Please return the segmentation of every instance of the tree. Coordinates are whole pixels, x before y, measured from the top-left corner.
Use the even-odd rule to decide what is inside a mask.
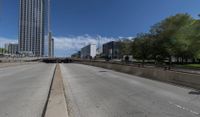
[[[6,49],[2,48],[0,48],[0,53],[6,53],[7,52]]]
[[[193,21],[193,19],[190,15],[186,14],[178,14],[174,16],[171,16],[160,22],[156,24],[152,27],[150,31],[152,35],[156,38],[155,44],[156,46],[160,45],[160,48],[153,51],[162,51],[160,52],[154,52],[157,54],[161,54],[155,56],[161,56],[163,58],[168,58],[169,64],[170,65],[172,60],[172,56],[175,56],[177,53],[177,43],[178,45],[177,36],[177,32],[185,26],[189,24]]]
[[[137,36],[132,43],[132,54],[135,58],[143,61],[143,63],[147,60],[155,60],[155,62],[160,61],[164,61],[164,63],[167,59],[169,64],[169,68],[170,68],[172,61],[172,57],[176,57],[178,63],[180,59],[182,63],[188,63],[189,59],[194,61],[195,62],[198,60],[200,63],[200,20],[197,20],[191,17],[190,15],[186,14],[177,14],[173,16],[171,16],[152,26],[149,32],[150,33],[142,33],[138,35]],[[128,50],[129,47],[124,46],[122,50],[125,54],[124,50]]]
[[[140,34],[135,38],[133,43],[132,46],[132,52],[133,56],[137,59],[142,59],[142,63],[144,64],[145,60],[146,60],[150,59],[152,54],[151,55],[152,51],[152,45],[151,41],[152,42],[149,34],[146,34],[142,33]]]
[[[121,40],[118,42],[120,43],[119,46],[120,44],[119,50],[120,56],[123,57],[125,55],[131,55],[131,49],[130,49],[132,44],[132,40],[126,39]]]
[[[184,26],[179,30],[175,36],[177,40],[176,46],[177,50],[176,53],[177,55],[175,56],[181,57],[182,61],[182,64],[184,59],[187,63],[188,58],[193,59],[194,63],[199,57],[200,45],[200,31],[199,33],[200,27],[200,21],[198,20],[193,20],[193,21],[189,23],[190,24]]]

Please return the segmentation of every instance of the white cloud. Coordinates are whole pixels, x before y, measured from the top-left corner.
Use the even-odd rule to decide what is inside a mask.
[[[133,37],[129,36],[131,37],[118,37],[121,41],[121,39],[124,40],[122,39],[127,39],[131,40],[135,38]]]
[[[103,37],[98,35],[96,36],[92,36],[85,34],[87,35],[77,36],[66,36],[54,37],[55,45],[55,55],[58,56],[69,56],[74,53],[78,51],[83,47],[91,43],[94,44],[98,44],[96,45],[100,44],[101,45],[107,42],[119,39],[121,38],[116,38],[118,39],[111,37]],[[12,39],[8,38],[0,37],[0,47],[4,47],[4,44],[7,43],[17,43],[17,41],[16,39]]]
[[[73,53],[78,51],[83,47],[91,43],[93,44],[97,44],[98,46],[98,44],[102,45],[102,44],[116,39],[112,37],[93,36],[88,35],[85,35],[81,36],[76,36],[60,37],[54,37],[55,45],[55,52],[59,54],[56,55],[61,56],[60,54],[64,54],[64,55],[68,56]],[[62,53],[59,51],[63,51],[63,53]]]
[[[9,43],[17,43],[17,41],[18,40],[9,38],[1,37],[0,38],[0,47],[4,47],[4,44]]]

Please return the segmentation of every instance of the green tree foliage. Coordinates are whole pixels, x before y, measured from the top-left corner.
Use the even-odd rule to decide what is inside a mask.
[[[0,53],[6,53],[7,52],[4,48],[0,48]]]
[[[143,62],[146,60],[150,59],[152,56],[152,48],[151,50],[152,46],[152,40],[149,34],[148,34],[140,33],[142,34],[138,34],[138,35],[135,39],[132,45],[132,50],[133,48],[132,52],[134,53],[133,56],[134,54],[134,58],[138,59],[142,59]]]
[[[170,64],[173,56],[174,59],[175,57],[177,62],[181,62],[183,63],[189,61],[187,60],[191,60],[194,62],[199,61],[200,63],[200,20],[198,20],[193,18],[188,14],[177,14],[173,16],[171,16],[152,26],[149,32],[150,33],[144,33],[138,34],[136,38],[135,38],[131,41],[124,40],[120,41],[120,51],[121,55],[128,55],[132,54],[134,58],[145,61],[146,60],[155,60],[155,62],[160,61],[160,62],[168,60]]]
[[[120,44],[119,48],[119,52],[121,57],[123,57],[125,55],[131,55],[132,53],[131,52],[132,40],[127,39],[123,39],[118,42],[120,43],[119,46]]]
[[[177,15],[169,17],[162,21],[151,29],[152,35],[154,35],[157,41],[159,42],[156,42],[160,45],[162,52],[161,56],[164,58],[169,58],[169,60],[171,60],[171,56],[175,56],[177,51],[176,48],[177,44],[179,44],[176,37],[178,31],[184,27],[192,22],[194,20],[187,14],[177,14]],[[155,32],[152,31],[157,31]]]
[[[164,60],[168,60],[171,64],[171,59],[172,57],[176,57],[178,62],[181,58],[182,62],[183,60],[187,62],[188,59],[192,59],[195,61],[200,59],[200,21],[192,18],[190,15],[186,14],[177,14],[177,15],[169,17],[151,27],[151,28],[148,34],[140,34],[136,37],[132,43],[132,53],[136,59],[145,60],[153,59],[157,61]]]

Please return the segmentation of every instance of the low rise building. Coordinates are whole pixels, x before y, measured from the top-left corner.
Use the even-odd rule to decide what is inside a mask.
[[[120,57],[120,52],[119,51],[120,47],[120,43],[118,42],[113,41],[103,44],[103,56],[106,58],[115,59],[119,59]]]
[[[10,44],[5,44],[5,48],[8,54],[15,55],[13,54],[18,54],[18,49],[19,51],[18,44],[14,44],[8,43]]]
[[[97,55],[101,55],[103,52],[103,48],[102,47],[98,47],[96,51],[97,51]]]
[[[71,55],[71,58],[80,58],[81,54],[81,52],[79,51]]]
[[[86,46],[81,49],[81,58],[84,59],[92,59],[96,57],[96,44],[90,44]]]

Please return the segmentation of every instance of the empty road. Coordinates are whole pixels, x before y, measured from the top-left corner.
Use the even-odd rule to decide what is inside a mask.
[[[51,64],[45,64],[42,63],[38,64],[33,64],[21,65],[17,66],[0,68],[0,117],[40,117],[42,116],[42,112],[46,101],[52,78],[55,65]]]
[[[68,109],[71,117],[200,117],[200,92],[190,89],[150,80],[109,70],[90,66],[77,64],[62,64],[61,67],[67,98]]]

